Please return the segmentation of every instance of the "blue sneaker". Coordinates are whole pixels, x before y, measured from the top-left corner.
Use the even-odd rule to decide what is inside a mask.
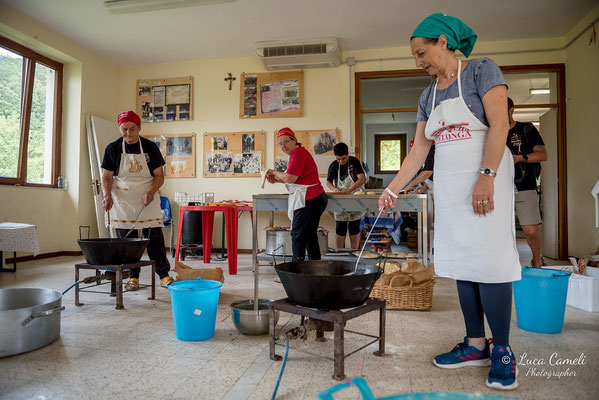
[[[514,389],[518,386],[517,379],[517,375],[518,373],[515,356],[509,347],[503,346],[494,346],[491,355],[491,368],[485,385],[490,388],[502,390],[510,390]]]
[[[447,353],[436,356],[433,360],[433,364],[438,367],[451,369],[452,368],[459,368],[469,366],[489,366],[490,362],[489,353],[490,355],[489,342],[486,338],[485,349],[481,351],[470,345],[466,336],[463,342],[455,346],[453,350]]]

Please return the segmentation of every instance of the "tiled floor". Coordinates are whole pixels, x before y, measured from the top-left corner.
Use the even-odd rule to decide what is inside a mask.
[[[238,276],[226,276],[219,302],[215,337],[201,342],[181,342],[174,337],[169,290],[157,288],[157,300],[147,300],[149,289],[126,293],[124,297],[125,310],[114,310],[114,298],[97,294],[82,294],[83,307],[74,307],[74,290],[64,295],[61,337],[50,346],[28,353],[0,359],[0,399],[267,399],[271,396],[281,364],[268,359],[268,336],[242,336],[233,326],[229,305],[234,301],[253,297],[253,280],[250,255],[240,255]],[[567,307],[563,333],[550,335],[532,333],[518,329],[514,311],[512,319],[511,343],[518,357],[544,364],[538,366],[520,365],[519,389],[505,393],[498,393],[485,388],[486,368],[443,370],[432,366],[431,357],[451,349],[465,334],[454,282],[446,279],[437,279],[432,310],[427,312],[403,311],[387,311],[386,355],[381,358],[373,356],[376,344],[364,349],[346,359],[346,373],[350,375],[359,362],[358,374],[365,378],[377,398],[408,392],[445,391],[488,393],[528,399],[595,399],[599,389],[599,316]],[[313,333],[307,343],[293,341],[277,399],[315,399],[318,392],[335,384],[332,378],[333,362],[322,356],[331,357],[334,349],[330,332],[326,343],[315,343]],[[19,264],[17,274],[0,273],[0,287],[44,287],[63,291],[73,282],[74,264],[82,260],[75,257],[62,257]],[[273,281],[275,273],[272,267],[263,266],[260,282],[261,297],[276,299],[285,297],[283,286]],[[349,329],[377,333],[378,316],[372,313],[348,322]],[[550,365],[551,355],[564,360],[579,358],[584,352],[584,365]],[[291,328],[300,322],[298,317],[282,313],[278,327]],[[361,337],[346,333],[346,348],[357,348],[365,340]],[[355,399],[362,398],[353,387],[337,394],[335,399]],[[525,243],[519,242],[522,263],[527,264],[531,257]],[[571,376],[554,377],[532,376],[539,373],[560,374],[568,370]],[[186,263],[196,267],[202,265],[200,258],[188,258]],[[226,261],[212,264],[226,268]],[[149,280],[149,274],[142,272],[142,279]],[[278,355],[285,349],[277,348]]]

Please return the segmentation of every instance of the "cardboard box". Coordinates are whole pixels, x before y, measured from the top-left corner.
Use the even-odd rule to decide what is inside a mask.
[[[599,268],[591,267],[587,267],[585,270],[584,275],[572,274],[569,279],[569,284],[568,288],[566,304],[573,307],[586,311],[595,313],[599,312]],[[554,269],[559,269],[570,272],[574,271],[573,268],[570,264],[569,266],[551,266],[545,268]]]
[[[174,271],[177,273],[177,281],[188,280],[194,280],[199,277],[203,280],[210,280],[219,281],[224,283],[224,276],[222,268],[207,268],[195,269],[181,262],[176,262]]]

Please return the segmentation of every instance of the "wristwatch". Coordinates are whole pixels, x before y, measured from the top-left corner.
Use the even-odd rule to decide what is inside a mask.
[[[479,171],[480,173],[486,176],[494,177],[498,174],[496,172],[489,168],[487,168],[482,167]]]
[[[528,161],[528,155],[524,154],[522,156],[524,160],[525,163],[529,162]]]

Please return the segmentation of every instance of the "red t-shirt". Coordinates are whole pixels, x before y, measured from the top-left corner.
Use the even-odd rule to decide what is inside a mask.
[[[312,156],[304,147],[300,146],[291,153],[286,173],[297,176],[299,178],[294,182],[295,184],[308,185],[317,184],[307,188],[306,196],[306,200],[309,200],[318,196],[325,191],[324,190],[318,176],[317,166]]]

